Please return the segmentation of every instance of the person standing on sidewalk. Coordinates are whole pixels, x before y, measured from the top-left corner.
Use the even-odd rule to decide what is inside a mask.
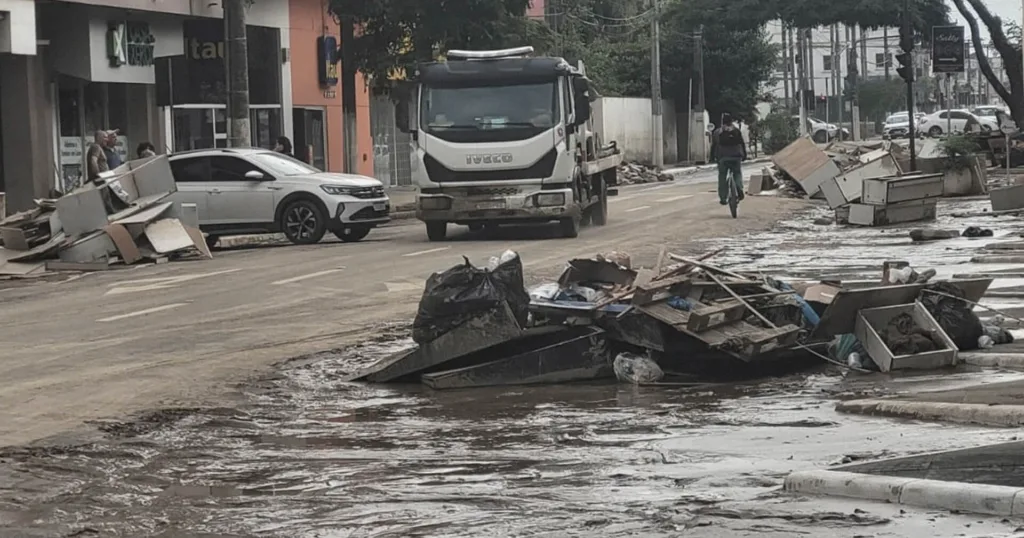
[[[737,200],[743,200],[745,196],[742,177],[741,162],[747,159],[746,144],[740,129],[736,127],[730,114],[724,113],[722,117],[722,125],[713,133],[712,156],[717,161],[718,171],[718,192],[721,205],[728,205],[730,173],[737,190]]]

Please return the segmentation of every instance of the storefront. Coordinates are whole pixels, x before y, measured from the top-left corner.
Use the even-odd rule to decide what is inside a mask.
[[[134,157],[136,145],[147,141],[162,146],[160,123],[156,103],[156,78],[155,65],[159,58],[183,54],[182,18],[155,13],[134,12],[62,3],[41,5],[41,28],[46,37],[52,71],[56,152],[60,173],[56,188],[65,192],[80,184],[85,170],[84,154],[96,130],[118,130],[118,150],[123,159]]]
[[[183,151],[227,146],[228,133],[225,48],[223,21],[214,19],[192,19],[184,21],[182,28],[184,48],[183,55],[157,60],[157,103],[162,109],[165,121],[165,134],[169,151]],[[247,26],[251,134],[253,147],[273,148],[278,137],[285,133],[281,67],[284,61],[281,45],[280,29],[267,27]]]

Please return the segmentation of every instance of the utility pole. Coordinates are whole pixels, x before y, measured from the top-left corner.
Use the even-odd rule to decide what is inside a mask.
[[[884,26],[883,31],[883,52],[884,72],[885,80],[888,81],[890,80],[890,60],[888,38],[888,28]]]
[[[652,150],[653,166],[660,170],[664,165],[663,129],[664,129],[662,106],[661,71],[660,66],[660,0],[652,0],[653,8],[651,58],[651,91],[652,127],[653,134],[652,141],[653,146]]]
[[[848,36],[851,40],[849,45],[848,68],[847,80],[848,80],[851,105],[852,136],[854,140],[861,140],[861,132],[859,102],[858,91],[858,67],[856,33],[856,27],[848,27],[847,32]]]
[[[806,31],[806,50],[808,81],[809,89],[812,99],[816,99],[817,95],[816,86],[816,73],[814,65],[814,39],[813,30],[809,28]]]
[[[784,93],[784,101],[788,108],[790,105],[790,87],[792,75],[793,59],[788,44],[788,26],[783,22],[781,35],[782,45],[781,50],[782,54]]]
[[[807,115],[805,94],[806,92],[806,62],[805,45],[806,33],[801,29],[797,29],[798,53],[798,64],[797,64],[800,89],[797,96],[799,105],[800,134],[804,136],[808,135]]]
[[[836,69],[836,63],[838,59],[837,51],[838,53],[835,25],[830,25],[829,29],[830,33],[830,50],[829,54],[830,60],[828,67],[828,75],[832,90],[828,95],[829,103],[835,101],[841,108],[841,99],[833,100],[838,91],[839,87],[835,77]],[[826,117],[826,121],[832,121],[832,117]]]
[[[838,122],[837,124],[840,128],[840,138],[842,135],[842,128],[845,104],[842,89],[842,64],[841,59],[844,48],[842,46],[840,40],[839,25],[834,25],[834,29],[836,41],[836,55],[833,66],[835,70],[835,79],[836,83],[835,87],[838,104]]]
[[[705,110],[705,74],[703,62],[703,24],[698,29],[694,36],[694,56],[693,61],[696,68],[697,75],[695,85],[696,102],[694,108],[696,112],[703,114]]]
[[[907,83],[906,98],[909,124],[908,129],[911,171],[916,171],[916,149],[914,103],[914,82],[916,74],[916,70],[913,59],[914,40],[910,17],[910,0],[904,0],[904,10],[902,16],[900,32],[900,48],[903,53],[896,56],[900,66],[897,70],[898,75]]]
[[[793,28],[789,27],[785,35],[786,41],[785,46],[789,52],[789,57],[790,63],[788,67],[791,73],[790,80],[791,87],[790,92],[794,100],[798,99],[798,84],[799,70],[797,62],[798,51],[794,47],[793,32]],[[792,70],[796,67],[797,71],[795,74]],[[786,105],[792,107],[792,101]]]
[[[229,147],[252,147],[249,114],[249,93],[246,28],[246,12],[248,0],[224,0],[223,6],[225,25],[225,38],[227,49],[227,67]]]

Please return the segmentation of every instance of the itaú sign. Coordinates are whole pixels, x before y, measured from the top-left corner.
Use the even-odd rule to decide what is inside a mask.
[[[107,54],[111,67],[120,67],[125,65],[143,67],[154,66],[155,37],[151,32],[148,24],[143,22],[116,22],[109,24],[107,35]]]

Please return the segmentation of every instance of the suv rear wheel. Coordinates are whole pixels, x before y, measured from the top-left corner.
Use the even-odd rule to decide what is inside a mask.
[[[447,222],[426,222],[426,228],[429,241],[436,242],[445,240],[447,232]]]
[[[281,220],[281,227],[287,239],[294,244],[314,244],[320,241],[326,233],[327,227],[327,218],[322,209],[315,203],[309,200],[299,200],[289,203],[282,213]]]

